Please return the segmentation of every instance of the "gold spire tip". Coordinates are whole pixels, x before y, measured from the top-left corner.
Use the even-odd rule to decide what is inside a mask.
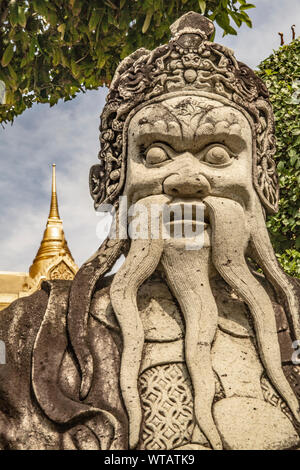
[[[52,193],[56,193],[56,164],[52,164]]]
[[[60,218],[59,215],[57,198],[56,189],[56,164],[52,164],[52,186],[51,203],[50,207],[49,218],[54,218],[58,219]]]

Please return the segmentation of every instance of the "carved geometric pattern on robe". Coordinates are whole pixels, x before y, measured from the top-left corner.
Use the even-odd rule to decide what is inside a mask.
[[[263,394],[265,401],[272,405],[273,406],[278,408],[291,420],[292,420],[292,416],[290,411],[287,405],[278,394],[275,390],[274,388],[269,381],[265,374],[263,374],[261,378],[261,386]]]
[[[139,378],[139,387],[143,412],[143,422],[142,427],[140,449],[155,450],[172,449],[191,441],[192,434],[194,426],[193,411],[193,399],[191,382],[185,365],[180,363],[171,364],[153,367],[143,372]]]
[[[300,367],[298,366],[291,366],[291,365],[287,367],[288,373],[288,379],[291,385],[293,385],[294,392],[299,400],[300,400]]]

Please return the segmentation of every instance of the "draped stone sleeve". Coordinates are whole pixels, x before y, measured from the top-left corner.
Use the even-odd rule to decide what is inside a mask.
[[[93,383],[88,397],[82,402],[79,398],[79,376],[78,367],[69,344],[66,328],[69,294],[71,282],[67,281],[43,282],[42,289],[30,297],[19,300],[2,313],[0,328],[1,339],[7,344],[7,364],[0,367],[0,395],[6,403],[0,401],[0,448],[19,449],[125,449],[127,445],[127,433],[126,416],[121,403],[118,383],[119,365],[119,349],[111,333],[97,321],[91,318],[89,324],[89,339],[92,353],[97,365],[94,372]]]

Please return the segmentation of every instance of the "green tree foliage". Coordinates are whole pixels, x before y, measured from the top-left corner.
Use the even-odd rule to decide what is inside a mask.
[[[52,106],[62,98],[66,100],[73,98],[78,92],[87,89],[93,89],[110,82],[113,73],[120,60],[139,47],[153,48],[169,39],[169,26],[181,15],[191,10],[201,12],[219,24],[226,34],[237,34],[231,22],[239,27],[244,22],[251,28],[251,21],[246,11],[255,6],[243,0],[71,0],[0,0],[0,80],[6,84],[6,105],[0,106],[0,122],[12,121],[16,115],[20,114],[35,102],[47,102]]]
[[[300,277],[300,235],[299,231],[300,221],[299,205],[300,197],[300,78],[300,37],[288,45],[283,46],[272,55],[261,63],[259,67],[259,75],[265,82],[269,90],[275,117],[277,148],[276,158],[281,187],[279,210],[278,214],[269,218],[267,223],[271,238],[279,260],[286,272],[292,275]]]

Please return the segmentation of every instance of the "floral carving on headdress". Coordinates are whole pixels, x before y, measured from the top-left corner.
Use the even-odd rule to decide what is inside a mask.
[[[189,12],[171,26],[172,38],[168,44],[160,46],[153,51],[141,48],[122,61],[115,73],[101,118],[101,149],[99,153],[100,164],[92,166],[90,174],[90,189],[96,208],[103,203],[117,204],[117,199],[123,188],[126,170],[126,153],[123,148],[123,131],[126,118],[134,108],[158,96],[182,90],[189,90],[212,93],[226,98],[245,110],[252,118],[254,124],[253,141],[256,145],[253,161],[253,179],[256,190],[265,208],[272,213],[277,212],[279,195],[278,179],[273,158],[275,152],[274,119],[266,87],[250,68],[235,59],[233,51],[221,45],[208,41],[214,30],[213,22],[197,13]]]

